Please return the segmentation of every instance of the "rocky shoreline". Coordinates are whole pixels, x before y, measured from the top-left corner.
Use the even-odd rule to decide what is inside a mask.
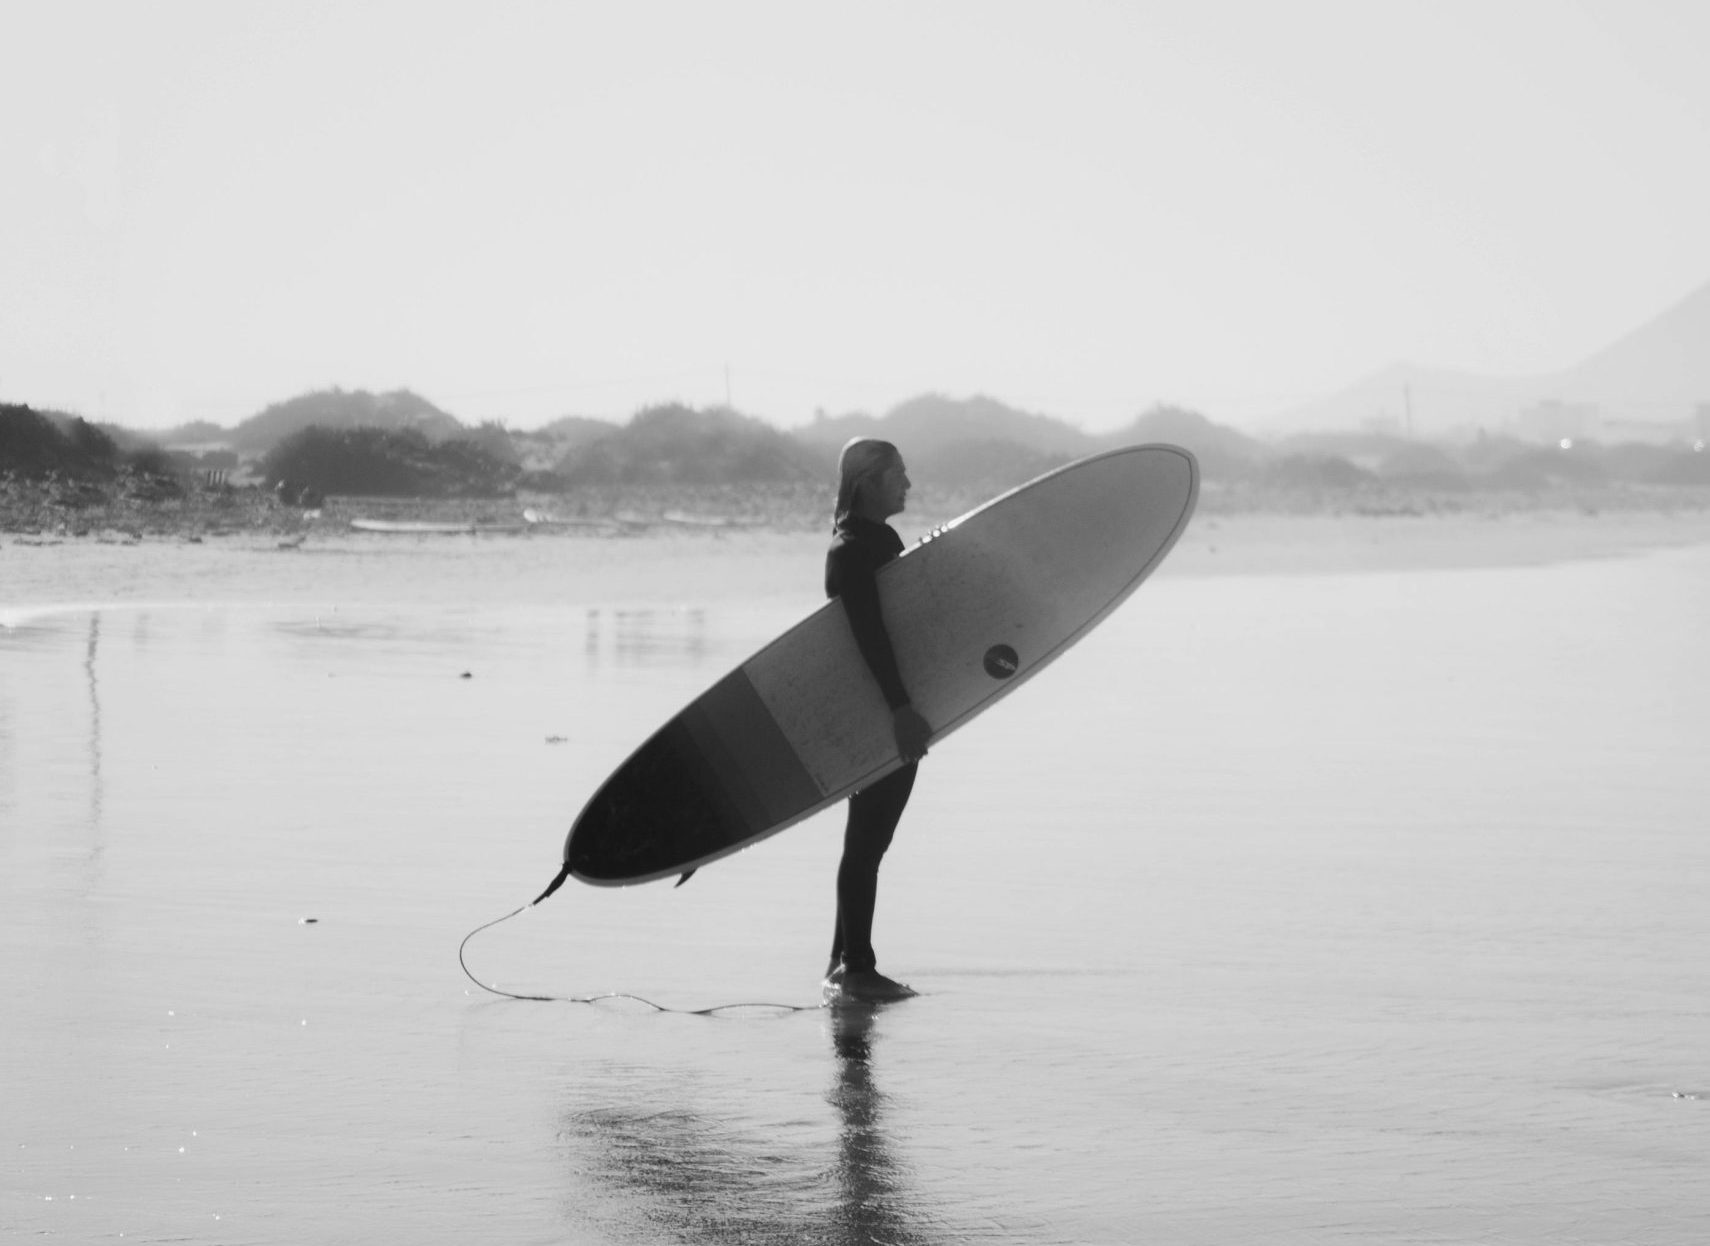
[[[351,533],[353,520],[397,526],[432,525],[508,534],[631,535],[653,528],[702,529],[757,529],[784,533],[816,532],[825,527],[829,490],[813,485],[603,486],[574,493],[475,498],[329,497],[312,507],[289,505],[261,486],[183,482],[139,473],[125,473],[101,483],[66,479],[28,480],[0,476],[0,532],[16,541],[75,540],[132,541],[168,539],[195,541],[243,535],[290,539]],[[1397,517],[1631,513],[1702,513],[1710,510],[1710,488],[1616,485],[1518,493],[1430,492],[1399,490],[1273,491],[1207,482],[1198,508],[1202,515],[1253,515]],[[986,499],[927,488],[911,497],[910,518],[916,525],[943,522]]]
[[[69,539],[120,540],[167,539],[198,540],[243,535],[287,538],[351,532],[353,521],[370,520],[399,525],[463,525],[477,531],[537,533],[597,533],[630,531],[657,524],[690,527],[758,527],[786,531],[816,528],[823,523],[821,491],[797,487],[669,489],[613,488],[582,490],[573,498],[549,494],[480,498],[330,497],[313,506],[291,505],[259,486],[181,485],[155,477],[123,475],[109,482],[0,479],[0,533],[22,540]]]

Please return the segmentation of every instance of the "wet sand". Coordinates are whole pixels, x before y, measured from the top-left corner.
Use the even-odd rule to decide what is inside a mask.
[[[623,539],[339,536],[321,543],[0,544],[0,954],[12,968],[0,1092],[0,1239],[241,1244],[368,1242],[797,1243],[1412,1243],[1458,1241],[1689,1246],[1710,1238],[1710,1063],[1705,1047],[1710,709],[1710,547],[1702,518],[1597,515],[1550,523],[1359,517],[1198,521],[1156,580],[1050,672],[933,753],[887,866],[878,927],[881,963],[926,994],[851,1025],[819,1013],[677,1017],[630,1005],[521,1004],[487,996],[457,971],[462,936],[539,892],[578,802],[653,726],[817,601],[820,535],[686,533]],[[671,888],[571,888],[469,945],[481,980],[548,995],[625,989],[683,1008],[754,999],[811,1003],[825,950],[838,821],[824,816]]]

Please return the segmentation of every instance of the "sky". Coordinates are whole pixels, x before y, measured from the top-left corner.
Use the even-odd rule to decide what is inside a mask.
[[[313,388],[412,389],[461,418],[529,428],[568,414],[622,420],[649,402],[725,403],[788,428],[825,413],[882,412],[921,392],[988,396],[1100,431],[1165,401],[1248,427],[1401,360],[1501,376],[1572,366],[1710,281],[1710,3],[1427,0],[913,2],[331,3],[0,1],[0,398],[147,429],[203,418],[228,425]]]

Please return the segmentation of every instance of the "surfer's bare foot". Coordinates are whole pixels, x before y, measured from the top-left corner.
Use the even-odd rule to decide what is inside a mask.
[[[845,971],[841,979],[841,989],[843,994],[850,998],[867,1002],[886,1002],[910,998],[918,993],[911,988],[874,970]]]

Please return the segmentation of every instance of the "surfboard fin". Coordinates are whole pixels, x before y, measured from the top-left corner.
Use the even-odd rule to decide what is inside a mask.
[[[697,871],[698,867],[690,869],[682,874],[676,883],[673,889],[680,887],[688,881]]]

